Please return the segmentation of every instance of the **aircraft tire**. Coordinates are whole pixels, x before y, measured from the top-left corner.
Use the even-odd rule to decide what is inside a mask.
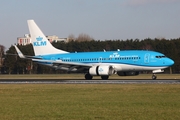
[[[101,76],[101,79],[104,80],[108,80],[109,76],[108,75],[106,76]]]
[[[88,80],[92,80],[93,76],[91,76],[91,75],[87,73],[86,75],[85,73],[85,79]]]
[[[153,80],[156,80],[157,76],[153,74],[152,77]]]

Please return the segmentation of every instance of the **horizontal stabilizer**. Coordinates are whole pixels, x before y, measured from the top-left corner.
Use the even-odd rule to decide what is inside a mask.
[[[19,57],[22,58],[26,58],[15,44],[14,46],[15,48]]]
[[[43,59],[40,57],[36,56],[32,56],[24,55],[15,44],[14,46],[17,52],[17,54],[7,54],[10,55],[17,55],[21,58],[28,59]]]

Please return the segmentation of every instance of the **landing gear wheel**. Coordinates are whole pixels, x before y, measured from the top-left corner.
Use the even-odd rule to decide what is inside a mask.
[[[152,76],[153,81],[154,79],[155,81],[157,77],[154,73]]]
[[[88,80],[92,80],[93,76],[91,76],[91,75],[87,73],[86,75],[85,73],[85,79]]]
[[[101,79],[104,80],[108,80],[109,76],[101,76]]]

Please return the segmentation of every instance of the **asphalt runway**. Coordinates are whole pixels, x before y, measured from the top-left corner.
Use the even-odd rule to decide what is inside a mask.
[[[43,79],[45,80],[41,79],[1,79],[0,82],[0,84],[180,84],[180,80],[172,79],[174,80],[151,80],[147,79],[142,80],[142,79],[140,80],[136,79],[126,80],[128,79],[122,80],[80,80],[74,79],[76,80],[71,79],[65,80],[59,79],[61,80],[53,79]]]

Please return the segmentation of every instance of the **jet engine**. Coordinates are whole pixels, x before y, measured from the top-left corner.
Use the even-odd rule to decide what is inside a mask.
[[[97,76],[95,75],[100,76],[105,76],[109,75],[107,76],[114,74],[114,68],[111,66],[105,65],[101,65],[99,66],[92,66],[89,70],[89,74],[93,76]]]
[[[116,73],[120,76],[134,76],[139,75],[139,72],[137,71],[129,71],[125,72],[118,72]]]

